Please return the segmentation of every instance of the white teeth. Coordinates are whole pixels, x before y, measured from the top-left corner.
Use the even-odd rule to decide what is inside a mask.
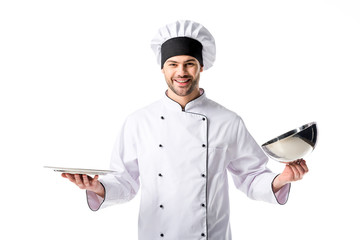
[[[189,78],[188,80],[180,81],[181,80],[176,80],[177,82],[184,83],[189,81]]]

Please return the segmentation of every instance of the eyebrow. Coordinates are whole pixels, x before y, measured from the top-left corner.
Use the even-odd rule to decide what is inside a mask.
[[[186,60],[185,63],[192,62],[196,62],[196,60],[194,59],[188,59],[190,60]],[[169,60],[167,61],[165,62],[179,63],[177,61],[173,60]]]

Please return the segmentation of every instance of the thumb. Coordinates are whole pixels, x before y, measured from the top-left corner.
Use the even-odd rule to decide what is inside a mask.
[[[97,180],[98,182],[99,175],[95,175],[93,179],[92,178],[92,183],[96,182]]]

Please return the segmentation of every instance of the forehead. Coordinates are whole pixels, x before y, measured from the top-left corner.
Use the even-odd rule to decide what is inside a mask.
[[[174,56],[170,58],[167,59],[166,62],[179,62],[177,63],[188,62],[193,61],[197,62],[199,61],[195,58],[191,56],[185,55],[181,55],[177,56]]]

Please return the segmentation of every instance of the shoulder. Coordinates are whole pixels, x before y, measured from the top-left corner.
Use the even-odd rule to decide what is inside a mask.
[[[221,119],[224,121],[226,121],[231,122],[235,124],[240,124],[238,123],[242,122],[242,117],[241,119],[240,115],[233,111],[214,101],[210,99],[207,99],[206,103],[208,111],[208,115],[211,116],[212,119],[217,120]]]

